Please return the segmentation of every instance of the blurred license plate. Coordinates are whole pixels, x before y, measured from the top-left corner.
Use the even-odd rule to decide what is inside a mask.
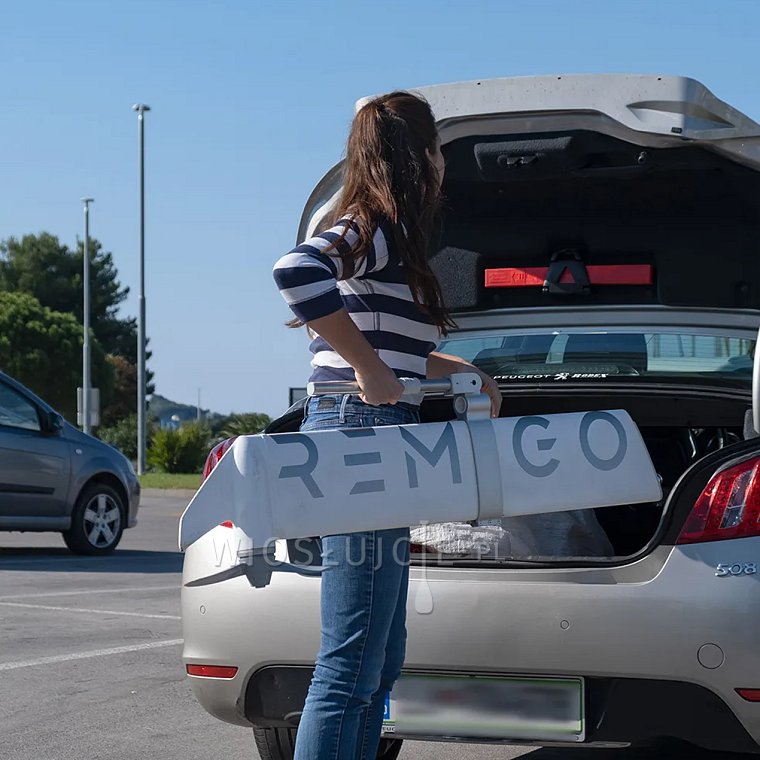
[[[582,678],[568,679],[479,677],[471,676],[435,676],[403,674],[386,700],[383,731],[413,736],[479,737],[509,739],[583,742],[585,737],[584,714],[584,682]]]

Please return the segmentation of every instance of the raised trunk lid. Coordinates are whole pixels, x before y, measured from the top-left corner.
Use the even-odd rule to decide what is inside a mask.
[[[447,165],[444,193],[447,199],[443,229],[433,260],[449,305],[454,311],[556,305],[573,301],[594,305],[655,304],[721,308],[760,308],[760,125],[718,99],[700,83],[688,78],[629,75],[565,75],[475,81],[419,88],[436,113]],[[305,208],[298,233],[299,241],[318,226],[340,191],[342,171],[339,163],[317,185]],[[591,268],[646,267],[652,280],[638,284],[598,285],[592,280],[588,289],[571,287]],[[506,268],[554,272],[548,283],[518,287],[486,287],[486,271]],[[563,267],[561,257],[578,265]]]

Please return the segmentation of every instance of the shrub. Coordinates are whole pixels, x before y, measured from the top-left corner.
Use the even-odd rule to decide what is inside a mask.
[[[111,426],[98,427],[97,436],[105,442],[117,448],[129,459],[133,461],[137,460],[137,416],[133,414],[123,418]],[[147,445],[150,446],[154,430],[154,424],[148,424],[146,428]]]
[[[272,420],[268,415],[261,413],[244,413],[230,415],[224,422],[219,432],[223,438],[228,438],[238,436],[259,434]]]
[[[177,429],[160,429],[155,431],[151,445],[148,451],[148,465],[160,471],[170,473],[193,473],[200,472],[208,452],[210,432],[206,426],[196,423],[188,423]]]

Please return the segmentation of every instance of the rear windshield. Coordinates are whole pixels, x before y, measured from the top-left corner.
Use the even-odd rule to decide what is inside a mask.
[[[498,380],[506,382],[537,381],[589,381],[639,378],[644,381],[670,378],[682,381],[705,379],[716,380],[743,387],[751,387],[755,341],[749,339],[705,334],[666,332],[561,331],[555,332],[522,334],[510,332],[469,337],[450,336],[439,345],[440,351],[462,357]]]

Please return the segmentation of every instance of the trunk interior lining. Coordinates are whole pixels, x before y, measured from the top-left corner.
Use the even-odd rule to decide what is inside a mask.
[[[569,395],[566,390],[536,394],[533,386],[532,393],[518,396],[505,394],[501,416],[519,416],[613,409],[625,409],[638,425],[657,472],[662,477],[663,499],[659,504],[624,505],[593,510],[613,546],[616,557],[629,557],[641,552],[651,541],[659,529],[668,495],[686,470],[708,454],[744,440],[744,418],[750,405],[749,398],[740,400],[716,396],[696,399],[684,398],[672,392],[616,396],[605,395],[603,388]],[[451,402],[444,400],[428,400],[423,404],[421,417],[424,422],[452,419]]]
[[[431,260],[452,311],[566,304],[569,297],[544,293],[538,288],[484,288],[484,269],[501,266],[548,266],[553,253],[566,248],[578,250],[587,264],[641,263],[655,265],[654,286],[593,287],[583,304],[654,304],[732,308],[759,308],[760,300],[760,174],[700,147],[687,144],[678,148],[647,149],[592,131],[533,134],[535,160],[516,165],[511,159],[526,152],[526,135],[461,138],[444,147],[446,170],[443,191],[446,199],[442,231]]]

